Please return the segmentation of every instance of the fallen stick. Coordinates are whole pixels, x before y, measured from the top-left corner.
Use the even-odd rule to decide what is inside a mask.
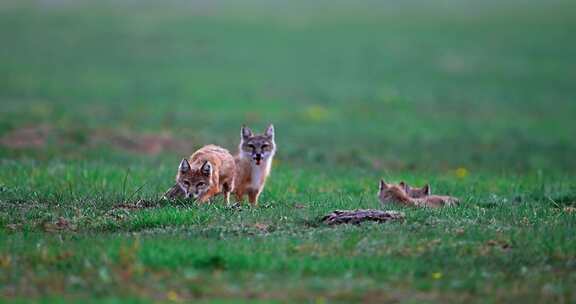
[[[375,221],[379,223],[383,223],[392,220],[400,220],[405,217],[404,213],[396,211],[389,211],[370,209],[358,209],[356,210],[336,210],[325,216],[320,220],[324,223],[329,225],[346,224],[348,223],[353,224],[359,224],[365,221]]]

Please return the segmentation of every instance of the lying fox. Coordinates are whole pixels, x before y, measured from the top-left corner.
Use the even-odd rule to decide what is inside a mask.
[[[399,186],[403,188],[407,195],[408,194],[410,197],[415,198],[422,198],[431,195],[431,188],[429,184],[425,184],[424,186],[420,188],[414,187],[409,186],[408,184],[403,181],[399,182]]]
[[[249,202],[252,206],[257,206],[259,197],[264,187],[271,170],[272,163],[276,150],[273,125],[269,125],[264,134],[255,134],[247,127],[243,126],[241,129],[241,139],[239,147],[239,152],[235,159],[237,169],[235,191],[237,202],[242,202],[244,194],[247,194]]]
[[[412,197],[408,195],[405,189],[406,184],[404,183],[404,187],[400,185],[388,184],[384,180],[380,180],[379,186],[378,197],[382,204],[386,204],[394,202],[413,207],[429,207],[436,208],[446,206],[454,206],[459,203],[458,199],[450,196],[430,195],[429,192],[429,186],[425,196],[419,192],[415,195],[423,195],[420,197]]]
[[[206,202],[212,197],[220,193],[224,195],[227,204],[229,204],[229,197],[234,188],[234,183],[236,172],[236,167],[233,156],[225,149],[214,145],[206,145],[192,154],[189,160],[183,158],[179,166],[176,178],[176,186],[169,189],[165,196],[169,198],[183,196],[186,198],[192,198],[202,203]]]

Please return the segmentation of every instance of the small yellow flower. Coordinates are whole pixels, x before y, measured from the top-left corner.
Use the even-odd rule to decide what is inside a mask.
[[[469,175],[469,171],[465,168],[464,167],[460,167],[455,170],[455,175],[459,178],[464,178]]]
[[[308,121],[317,122],[321,122],[326,120],[330,114],[328,109],[324,107],[317,105],[313,105],[308,107],[304,110],[304,116]]]
[[[167,296],[168,300],[175,302],[178,302],[182,300],[179,295],[175,291],[171,290],[172,291],[168,291]]]
[[[8,268],[11,264],[11,260],[12,262],[11,256],[7,255],[6,256],[2,255],[1,257],[0,255],[0,268]]]
[[[441,279],[443,275],[441,272],[435,272],[433,273],[432,274],[432,278],[436,280]]]

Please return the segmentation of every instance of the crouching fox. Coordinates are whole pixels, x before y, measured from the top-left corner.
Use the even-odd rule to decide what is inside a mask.
[[[206,202],[212,197],[220,193],[224,195],[227,204],[229,204],[230,193],[233,191],[236,172],[236,165],[233,157],[226,149],[213,145],[206,145],[191,155],[189,159],[182,159],[177,171],[176,180],[176,185],[166,192],[165,197],[170,198],[177,197],[192,198],[202,203]]]

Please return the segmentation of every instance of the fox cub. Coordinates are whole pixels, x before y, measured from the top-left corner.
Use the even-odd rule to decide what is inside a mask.
[[[450,196],[430,195],[429,193],[430,187],[425,187],[413,194],[420,197],[413,197],[407,193],[406,189],[410,189],[411,188],[406,188],[407,184],[402,182],[400,185],[388,184],[384,180],[380,180],[379,186],[378,197],[382,204],[386,204],[394,202],[413,207],[429,207],[436,208],[446,206],[454,206],[459,203],[458,199]]]
[[[235,192],[238,202],[242,202],[244,194],[248,194],[248,199],[251,205],[256,206],[258,203],[258,199],[263,189],[271,170],[272,163],[276,150],[275,138],[273,125],[269,125],[264,134],[255,134],[247,127],[243,126],[241,129],[241,139],[239,147],[239,152],[235,159],[237,168]]]
[[[432,200],[437,199],[435,200],[441,199],[449,203],[447,205],[459,205],[459,199],[454,197],[441,195],[431,195],[431,188],[430,184],[425,184],[422,188],[412,187],[403,181],[402,180],[399,184],[411,198],[428,198]]]
[[[185,198],[192,198],[202,203],[206,202],[212,197],[220,193],[224,195],[227,204],[229,204],[230,193],[233,191],[236,171],[236,165],[233,157],[226,149],[213,145],[206,145],[192,154],[189,160],[183,159],[179,165],[176,177],[176,182]],[[167,192],[167,195],[177,195],[181,193],[175,186]]]
[[[431,195],[431,188],[429,184],[425,184],[424,186],[420,188],[414,187],[409,186],[408,184],[403,181],[399,182],[399,186],[403,188],[406,193],[409,196],[413,198],[422,198]]]

